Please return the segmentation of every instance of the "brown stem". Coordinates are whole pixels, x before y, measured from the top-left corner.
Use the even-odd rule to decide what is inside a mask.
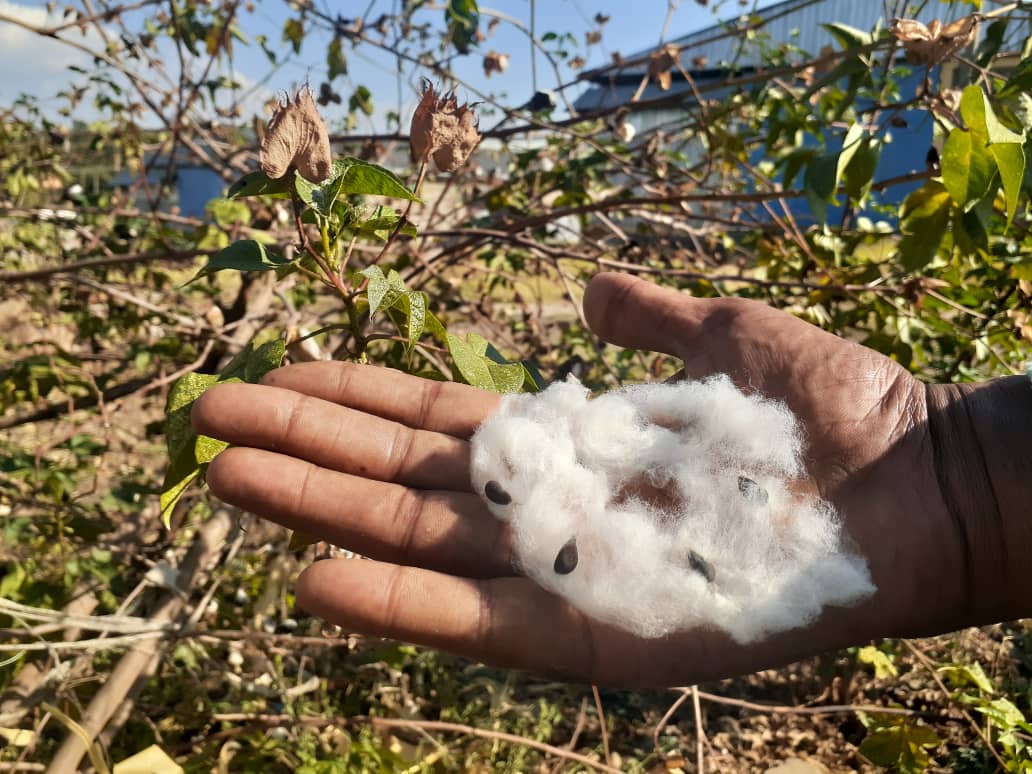
[[[404,211],[380,252],[372,263],[379,264],[388,252],[405,223],[415,201],[410,199]],[[428,165],[425,159],[420,164],[414,189],[414,194],[417,196],[427,173]]]

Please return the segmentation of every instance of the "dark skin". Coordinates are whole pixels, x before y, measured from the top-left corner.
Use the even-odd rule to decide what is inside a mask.
[[[223,385],[199,399],[192,414],[197,431],[234,443],[211,464],[206,480],[217,497],[252,513],[363,554],[373,561],[325,560],[308,567],[297,580],[299,606],[347,629],[446,649],[480,661],[574,681],[637,687],[691,684],[783,664],[809,655],[882,637],[924,635],[1028,614],[1029,582],[1018,564],[1032,537],[1024,505],[1032,475],[1032,391],[1021,377],[965,387],[924,385],[890,359],[758,303],[740,299],[697,299],[625,275],[601,274],[589,284],[584,303],[587,320],[598,336],[619,346],[658,351],[680,358],[689,379],[727,372],[741,389],[785,400],[804,426],[810,479],[803,485],[835,504],[857,549],[867,558],[878,593],[855,608],[827,608],[816,624],[741,646],[719,631],[695,630],[649,641],[592,620],[512,570],[509,534],[469,488],[469,438],[500,398],[469,386],[426,381],[379,367],[320,362],[288,366],[268,374],[262,385]]]

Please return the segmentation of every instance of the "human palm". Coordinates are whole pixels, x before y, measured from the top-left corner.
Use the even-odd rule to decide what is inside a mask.
[[[214,492],[229,503],[369,557],[372,561],[328,560],[311,565],[298,579],[297,598],[303,608],[352,630],[435,646],[493,664],[574,680],[633,686],[686,684],[760,669],[824,650],[884,636],[922,633],[950,628],[964,597],[958,579],[964,557],[937,482],[927,418],[926,388],[891,360],[763,305],[739,299],[700,300],[623,275],[602,274],[589,285],[584,310],[595,333],[617,345],[665,352],[682,359],[689,379],[727,372],[740,388],[786,401],[804,428],[809,486],[836,506],[857,549],[867,558],[878,593],[853,609],[828,608],[811,627],[779,634],[759,643],[740,645],[718,630],[693,630],[649,641],[593,620],[513,571],[508,529],[490,515],[469,484],[469,437],[496,405],[499,396],[463,385],[425,381],[386,369],[338,363],[309,363],[276,370],[259,385],[228,384],[208,391],[195,406],[194,421],[197,430],[235,444],[212,463],[206,479]]]

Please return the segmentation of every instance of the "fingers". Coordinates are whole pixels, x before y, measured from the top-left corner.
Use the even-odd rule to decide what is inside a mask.
[[[685,293],[662,287],[626,274],[614,273],[602,273],[595,276],[588,285],[584,297],[584,310],[589,326],[602,339],[622,347],[657,351],[681,357],[684,348],[700,344],[707,315],[713,310],[710,300],[693,298]]]
[[[818,628],[781,633],[761,642],[745,645],[737,644],[721,631],[696,629],[657,639],[639,639],[624,631],[594,621],[528,579],[515,577],[477,580],[373,561],[355,559],[319,561],[301,573],[296,588],[298,604],[306,611],[352,631],[434,647],[499,667],[513,668],[568,681],[637,688],[692,684],[785,664],[821,650],[835,649],[871,639],[871,626],[860,625],[854,610],[835,608],[826,611]]]
[[[786,360],[802,350],[810,349],[809,342],[817,334],[824,335],[816,328],[761,303],[739,298],[700,299],[626,274],[602,273],[594,277],[588,285],[584,299],[585,314],[592,330],[602,338],[619,346],[663,352],[681,358],[684,364],[683,376],[695,379],[726,372],[741,389],[750,390],[783,370]]]
[[[540,674],[582,679],[596,672],[590,639],[584,637],[584,620],[575,610],[524,578],[470,580],[429,571],[362,560],[329,560],[315,563],[297,579],[297,603],[307,611],[351,630],[435,647],[499,666],[523,669]]]
[[[206,481],[218,498],[249,512],[364,555],[387,561],[438,569],[468,577],[493,577],[513,574],[507,529],[487,512],[477,496],[468,493],[415,491],[399,485],[362,479],[268,451],[236,447],[225,450],[210,464]]]
[[[264,384],[285,388],[395,421],[410,427],[466,438],[470,437],[476,428],[497,406],[500,396],[487,391],[456,383],[434,381],[404,374],[393,369],[348,363],[322,361],[292,365],[270,372],[263,380]]]
[[[245,384],[224,384],[209,390],[196,401],[192,415],[194,427],[200,433],[218,438],[235,445],[271,450],[310,461],[325,468],[383,481],[391,481],[422,489],[469,490],[469,443],[453,436],[413,428],[370,414],[279,387]]]

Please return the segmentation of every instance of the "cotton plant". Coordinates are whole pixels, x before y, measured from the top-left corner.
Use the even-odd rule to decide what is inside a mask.
[[[194,281],[223,270],[295,272],[339,298],[341,321],[328,327],[345,332],[346,358],[367,362],[373,340],[396,339],[411,353],[424,338],[436,338],[450,355],[452,378],[509,395],[474,436],[471,478],[493,514],[512,525],[519,570],[592,616],[650,638],[699,625],[720,627],[743,642],[812,622],[825,605],[849,605],[874,592],[863,558],[850,551],[837,514],[829,504],[799,492],[802,444],[796,421],[783,405],[739,393],[724,376],[704,382],[631,387],[592,399],[577,381],[560,382],[534,398],[541,380],[523,364],[507,362],[486,340],[472,332],[459,339],[429,309],[426,293],[408,288],[386,261],[393,243],[416,230],[409,217],[430,164],[446,175],[462,168],[480,140],[473,108],[427,84],[410,126],[411,151],[419,167],[412,188],[384,167],[351,157],[333,158],[327,132],[310,91],[302,90],[279,104],[262,140],[259,170],[245,176],[229,189],[229,199],[263,196],[289,200],[298,236],[292,258],[276,254],[272,240],[241,239],[210,258]],[[162,514],[167,524],[179,499],[226,444],[194,433],[189,422],[192,402],[213,385],[230,381],[254,382],[281,363],[291,342],[273,332],[248,345],[220,374],[188,374],[170,390],[166,428],[171,462],[162,491]],[[359,239],[382,245],[375,259],[358,267],[354,246]],[[405,210],[367,206],[359,196],[404,200]],[[395,327],[397,333],[369,330],[374,321]],[[312,540],[295,534],[295,548]]]
[[[797,420],[784,404],[740,392],[725,375],[701,381],[631,386],[593,398],[573,377],[536,395],[507,396],[472,438],[471,481],[493,515],[511,526],[517,569],[590,616],[649,639],[697,627],[716,627],[745,644],[812,623],[827,605],[852,605],[875,593],[865,559],[853,550],[838,514],[830,503],[801,490],[803,441]]]
[[[311,281],[310,286],[334,296],[339,308],[339,320],[301,338],[297,332],[263,331],[217,374],[188,373],[172,386],[166,408],[166,435],[170,464],[161,490],[162,520],[169,525],[175,508],[191,485],[202,480],[207,466],[227,445],[193,432],[189,418],[193,402],[213,385],[233,381],[256,382],[283,362],[290,344],[304,344],[307,338],[333,331],[343,332],[343,357],[356,362],[375,360],[374,341],[404,348],[403,368],[439,378],[451,378],[498,392],[534,391],[541,382],[523,363],[509,362],[486,340],[472,331],[462,338],[451,333],[430,308],[427,293],[407,287],[398,271],[390,266],[392,248],[418,231],[410,216],[413,204],[420,202],[420,188],[431,165],[444,175],[461,170],[481,140],[474,106],[460,103],[453,92],[441,93],[427,81],[410,125],[410,148],[418,168],[411,186],[388,168],[351,156],[334,157],[327,129],[308,87],[280,100],[261,138],[259,167],[230,186],[224,205],[243,207],[237,200],[258,197],[288,201],[297,235],[292,255],[278,253],[275,237],[260,233],[237,241],[210,257],[191,282],[206,279],[220,271],[273,272],[281,279],[293,274]],[[416,358],[415,351],[430,338],[433,347],[449,356],[448,373],[433,365],[442,361]],[[380,246],[373,260],[360,259],[359,242]],[[369,197],[406,203],[401,211],[387,204],[369,205]],[[295,545],[311,542],[305,537]]]

